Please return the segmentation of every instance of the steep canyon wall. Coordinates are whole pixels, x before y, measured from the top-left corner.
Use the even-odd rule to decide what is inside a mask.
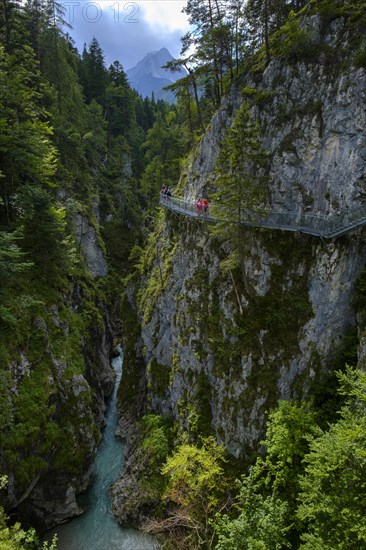
[[[339,355],[345,336],[357,326],[354,294],[357,278],[365,266],[366,252],[365,231],[361,229],[344,237],[326,241],[297,233],[252,229],[247,230],[243,245],[245,252],[245,281],[238,274],[224,275],[219,265],[229,252],[213,238],[206,223],[201,220],[185,219],[168,211],[156,242],[156,252],[140,296],[142,331],[138,349],[145,362],[149,403],[152,411],[171,415],[181,425],[192,431],[213,432],[230,452],[237,457],[250,457],[263,435],[267,412],[281,399],[307,396],[328,373],[339,366]],[[234,87],[213,119],[181,184],[187,201],[212,190],[208,180],[214,168],[222,139],[242,101],[251,102],[253,115],[260,123],[262,144],[269,154],[269,207],[280,211],[327,215],[364,205],[366,190],[366,73],[352,64],[350,37],[344,19],[338,18],[324,30],[319,15],[306,19],[304,25],[317,53],[314,59],[273,59],[264,71],[248,73]]]

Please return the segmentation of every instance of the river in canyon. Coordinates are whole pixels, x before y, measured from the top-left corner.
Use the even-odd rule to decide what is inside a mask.
[[[122,373],[123,357],[122,350],[120,355],[113,359],[113,367],[116,373],[116,379],[113,393],[107,402],[106,425],[103,431],[103,439],[96,455],[94,482],[82,497],[82,505],[86,507],[86,511],[81,515],[47,533],[47,540],[51,540],[54,534],[57,534],[57,550],[158,550],[159,546],[155,539],[136,530],[123,528],[119,525],[111,511],[112,500],[109,491],[111,484],[116,481],[122,469],[124,460],[124,452],[123,442],[115,436],[118,420],[116,406],[117,392]]]

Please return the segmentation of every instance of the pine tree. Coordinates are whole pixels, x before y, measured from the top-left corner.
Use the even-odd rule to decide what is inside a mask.
[[[271,61],[270,40],[270,36],[284,24],[291,11],[297,11],[306,4],[303,0],[292,1],[282,0],[248,0],[244,9],[244,15],[246,19],[252,47],[255,50],[264,45],[266,60],[267,65]]]
[[[299,500],[298,516],[305,527],[301,547],[305,550],[339,550],[344,549],[357,550],[366,547],[365,509],[366,493],[366,455],[365,451],[366,441],[366,376],[364,371],[348,368],[344,374],[338,373],[341,384],[340,393],[347,398],[346,404],[341,408],[339,420],[330,425],[328,430],[318,432],[309,442],[310,452],[305,456],[304,463],[305,470],[300,479],[301,490]]]
[[[7,54],[14,53],[20,48],[20,49],[28,42],[29,36],[26,27],[26,21],[20,0],[3,0],[0,4],[0,42],[3,46],[4,50]]]
[[[122,65],[116,60],[109,68],[108,73],[108,82],[105,93],[106,97],[106,117],[108,122],[109,134],[111,137],[124,136],[128,141],[136,127],[136,120],[134,94],[128,82],[126,74],[123,69]]]
[[[105,65],[103,51],[98,41],[95,37],[91,40],[88,50],[85,45],[82,55],[82,60],[80,64],[80,77],[84,92],[85,98],[88,103],[94,99],[103,106],[105,105],[105,88],[107,80],[107,71]]]
[[[48,115],[42,103],[47,89],[40,75],[32,50],[26,46],[15,55],[5,53],[4,48],[0,45],[0,80],[1,84],[0,111],[1,128],[0,139],[0,163],[2,174],[0,181],[0,193],[1,201],[0,208],[3,212],[7,225],[11,226],[16,217],[15,197],[21,187],[27,184],[48,185],[56,167],[56,151],[51,142],[51,127],[47,121]],[[22,208],[19,203],[16,208]]]
[[[156,205],[158,200],[159,192],[162,186],[166,185],[171,188],[175,186],[179,179],[181,163],[181,159],[185,151],[182,141],[181,129],[177,121],[176,112],[172,109],[170,113],[164,117],[159,113],[157,119],[153,126],[147,133],[147,137],[143,147],[147,164],[146,168],[141,178],[141,189],[144,199],[149,207]]]
[[[221,221],[213,227],[212,233],[230,245],[231,252],[226,260],[222,263],[222,267],[227,270],[240,266],[243,271],[243,278],[245,279],[243,260],[243,234],[244,228],[242,221],[256,215],[265,195],[264,182],[260,174],[263,169],[266,156],[260,144],[259,123],[252,118],[250,105],[244,102],[236,113],[233,125],[227,132],[220,151],[214,172],[216,191],[213,196],[212,214]]]

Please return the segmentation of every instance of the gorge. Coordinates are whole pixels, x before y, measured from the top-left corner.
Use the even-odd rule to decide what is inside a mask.
[[[154,540],[134,530],[121,528],[112,514],[109,490],[111,485],[116,479],[123,466],[123,443],[116,438],[115,432],[118,420],[116,408],[116,396],[122,373],[122,366],[123,358],[122,349],[118,348],[119,354],[113,361],[113,366],[116,373],[115,387],[108,401],[106,417],[106,425],[103,431],[103,439],[96,456],[94,464],[93,481],[89,489],[83,497],[83,506],[86,510],[82,515],[68,523],[55,529],[47,534],[47,540],[51,541],[54,535],[57,534],[57,549],[62,550],[88,550],[92,548],[96,550],[128,550],[135,548],[141,550],[156,550],[158,547]]]
[[[363,214],[366,210],[366,19],[364,2],[321,1],[265,3],[271,14],[260,12],[264,3],[253,0],[236,10],[233,3],[187,2],[187,9],[198,30],[193,57],[176,61],[193,68],[175,83],[176,104],[142,97],[131,87],[119,61],[106,68],[97,38],[79,55],[69,40],[38,5],[22,6],[7,0],[1,5],[0,190],[0,391],[0,535],[6,542],[5,550],[39,550],[44,532],[60,533],[59,548],[149,550],[153,548],[239,550],[275,549],[333,550],[366,548],[365,522],[366,424],[365,406],[366,244]],[[198,196],[209,198],[209,216],[203,220],[191,207]],[[171,202],[158,196],[163,183],[173,189]],[[83,514],[85,491],[96,506]],[[113,358],[118,341],[124,353],[120,385],[121,358]],[[107,472],[92,483],[100,463]],[[45,547],[55,548],[49,537]]]

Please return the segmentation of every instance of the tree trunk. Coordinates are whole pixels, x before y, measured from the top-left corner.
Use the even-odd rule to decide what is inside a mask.
[[[268,0],[264,0],[264,6],[263,4],[264,10],[264,41],[265,45],[266,61],[266,65],[270,64],[271,59],[270,55],[269,34],[268,17],[269,19],[268,6]]]
[[[198,119],[199,121],[199,125],[203,132],[204,134],[205,132],[205,128],[203,122],[200,106],[199,101],[197,87],[196,81],[192,69],[188,69],[190,74],[194,92],[195,100],[197,108]]]

